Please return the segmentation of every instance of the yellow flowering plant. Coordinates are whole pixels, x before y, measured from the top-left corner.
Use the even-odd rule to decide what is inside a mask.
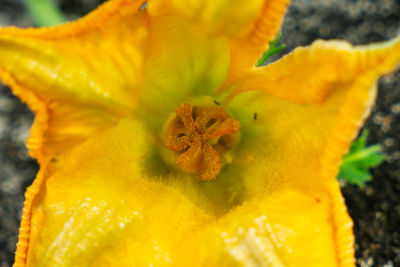
[[[27,189],[14,266],[258,266],[354,266],[354,240],[351,220],[348,216],[336,178],[341,160],[370,110],[376,95],[376,82],[379,77],[393,70],[400,61],[400,38],[378,44],[355,47],[344,41],[317,41],[308,47],[300,47],[278,61],[263,67],[255,67],[257,61],[279,30],[289,0],[213,0],[148,0],[112,0],[82,19],[60,26],[36,29],[0,28],[0,78],[37,114],[26,146],[41,166],[35,182]]]

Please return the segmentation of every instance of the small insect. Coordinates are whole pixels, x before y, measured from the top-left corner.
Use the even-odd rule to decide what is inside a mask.
[[[139,10],[141,11],[147,8],[147,2],[145,2],[140,6]]]
[[[257,120],[258,116],[258,114],[256,111],[253,116],[253,119],[256,120]]]
[[[216,100],[214,100],[214,103],[219,106],[220,106],[220,102],[219,102]]]

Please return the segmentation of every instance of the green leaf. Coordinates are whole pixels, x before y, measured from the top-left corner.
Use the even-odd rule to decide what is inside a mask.
[[[381,146],[377,144],[372,146],[366,147],[369,131],[365,129],[357,140],[353,142],[347,155],[343,157],[339,172],[338,179],[345,180],[352,184],[355,184],[361,187],[368,181],[372,180],[372,177],[369,172],[369,169],[377,166],[381,164],[385,159],[385,155],[383,154]]]
[[[281,37],[282,37],[282,33],[279,33],[275,39],[269,43],[269,47],[268,50],[264,52],[260,59],[257,61],[256,66],[257,67],[259,67],[265,64],[268,59],[272,56],[280,52],[285,46],[284,44],[277,46],[280,41]]]
[[[37,26],[50,26],[65,23],[66,19],[63,13],[59,10],[57,6],[53,0],[25,0],[25,5],[29,13],[32,17],[34,21]]]

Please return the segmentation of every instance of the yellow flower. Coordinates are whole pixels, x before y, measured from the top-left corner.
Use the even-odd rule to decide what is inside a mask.
[[[15,266],[207,266],[354,266],[352,223],[348,215],[335,177],[342,158],[374,102],[377,78],[395,68],[400,59],[400,39],[373,45],[354,47],[343,41],[317,41],[308,47],[298,48],[282,59],[265,67],[254,68],[256,61],[279,29],[288,0],[225,0],[149,0],[146,7],[139,0],[114,0],[105,4],[83,19],[59,27],[36,29],[0,28],[0,77],[37,114],[27,146],[41,167],[35,182],[27,191],[15,262]]]

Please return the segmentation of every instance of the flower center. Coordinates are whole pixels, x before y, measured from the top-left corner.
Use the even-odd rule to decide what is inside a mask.
[[[215,178],[219,173],[223,165],[230,163],[231,159],[229,152],[235,147],[239,140],[239,133],[240,123],[234,119],[221,107],[215,104],[211,106],[208,105],[200,106],[183,103],[175,110],[175,114],[167,123],[163,138],[165,146],[170,150],[175,152],[176,156],[175,163],[179,169],[187,173],[200,175],[201,180],[210,180]]]

